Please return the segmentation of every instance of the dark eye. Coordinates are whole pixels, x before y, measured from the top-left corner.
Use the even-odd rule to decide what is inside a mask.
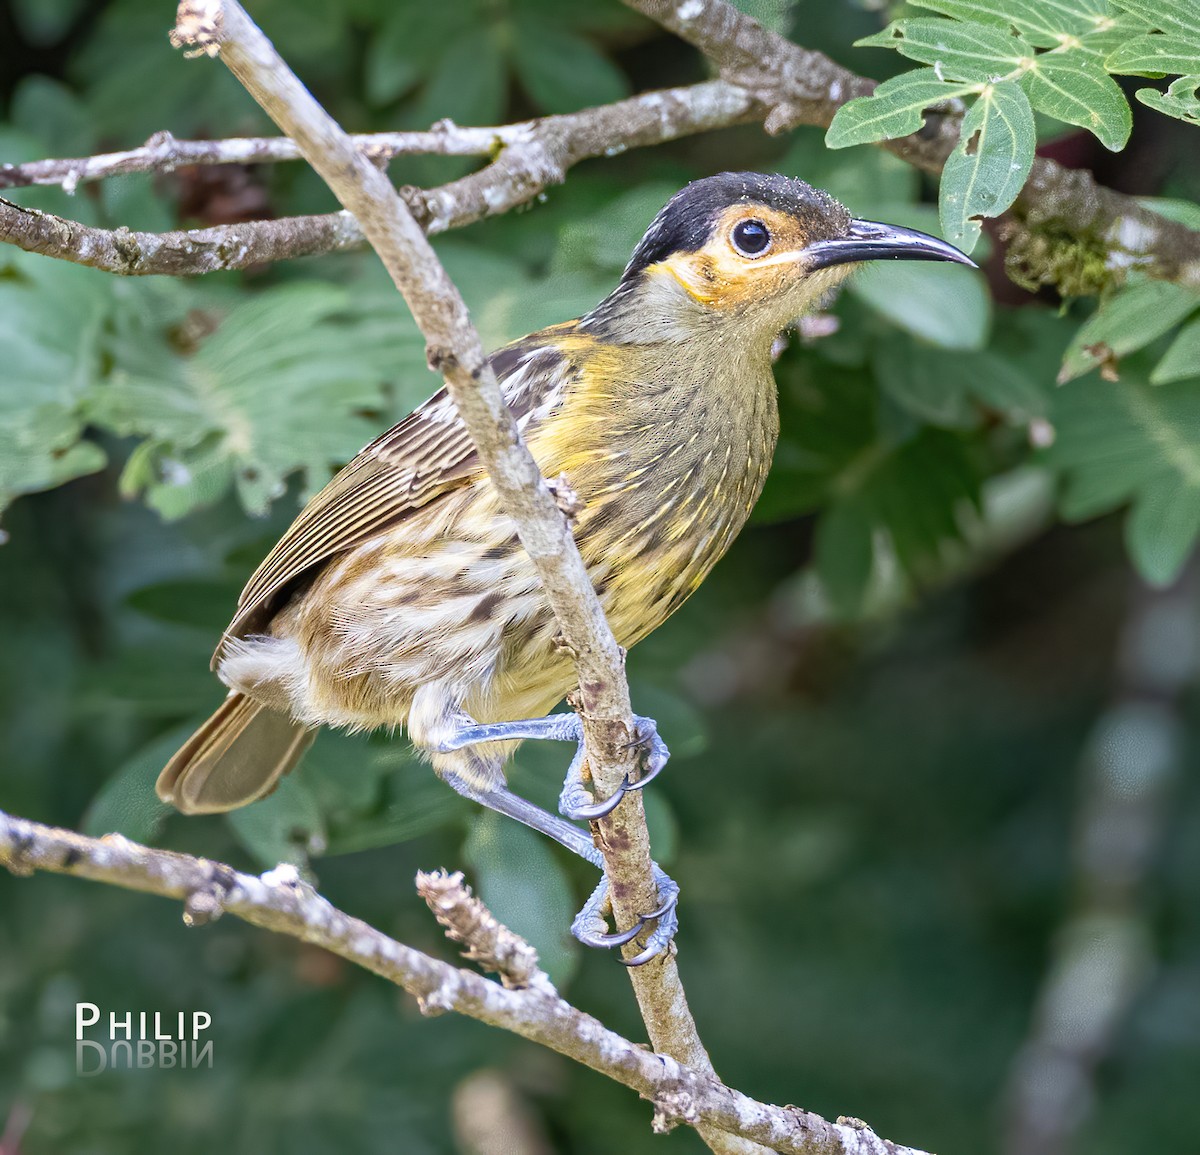
[[[744,256],[758,256],[767,250],[771,242],[770,232],[762,221],[755,219],[748,219],[740,222],[734,226],[731,236],[734,247]]]

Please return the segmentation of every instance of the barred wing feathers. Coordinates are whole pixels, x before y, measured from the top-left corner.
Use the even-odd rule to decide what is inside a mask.
[[[367,446],[306,505],[291,526],[251,577],[241,595],[236,616],[221,640],[213,660],[214,669],[231,640],[265,630],[278,608],[281,596],[318,566],[334,556],[358,546],[453,489],[468,483],[481,469],[475,447],[444,387],[391,429]],[[561,327],[525,338],[498,351],[490,359],[506,400],[523,432],[532,421],[541,421],[558,407],[573,369],[556,344],[567,327]]]

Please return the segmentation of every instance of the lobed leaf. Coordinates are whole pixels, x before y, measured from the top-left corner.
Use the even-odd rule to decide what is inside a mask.
[[[110,281],[103,274],[63,262],[11,251],[0,269],[0,345],[4,350],[4,369],[0,391],[0,510],[18,494],[46,489],[102,468],[107,458],[99,446],[81,439],[85,428],[84,402],[100,375],[100,335],[114,307]]]
[[[887,543],[908,580],[915,585],[941,571],[948,553],[963,541],[962,514],[980,504],[980,477],[963,440],[954,434],[926,428],[897,446],[878,446],[870,462],[845,479],[846,484],[823,511],[816,533],[814,563],[829,601],[843,616],[859,613],[867,592],[878,542]]]
[[[988,350],[972,351],[941,349],[912,342],[890,341],[881,343],[872,362],[882,391],[912,415],[929,424],[945,428],[969,429],[980,425],[980,405],[1002,415],[1011,424],[1021,426],[1047,413],[1047,399],[1035,380],[1020,367]]]
[[[944,102],[979,91],[979,85],[946,83],[930,68],[921,68],[904,73],[880,84],[871,95],[853,100],[839,108],[826,134],[826,146],[834,149],[906,136],[923,128],[925,111]]]
[[[850,282],[850,292],[865,302],[877,313],[907,332],[940,347],[951,349],[978,349],[987,341],[991,319],[991,300],[985,279],[977,272],[961,265],[937,265],[912,262],[879,262],[865,269]]]
[[[1007,30],[991,25],[932,18],[918,18],[894,22],[881,32],[855,42],[858,47],[873,46],[894,48],[903,55],[934,67],[936,78],[957,81],[988,82],[1010,73],[1035,52],[1033,46],[1022,37]]]
[[[216,500],[232,481],[248,511],[260,513],[283,491],[286,476],[300,469],[310,492],[324,482],[332,467],[353,455],[372,435],[376,424],[364,414],[382,406],[384,383],[405,327],[396,308],[393,319],[364,311],[349,320],[346,292],[326,284],[297,283],[260,292],[236,305],[210,335],[182,354],[155,318],[126,318],[111,343],[115,366],[108,383],[89,400],[88,416],[118,433],[146,437],[129,460],[121,483],[126,492],[146,492],[148,503],[170,518]]]
[[[1062,121],[1088,129],[1111,151],[1120,151],[1126,143],[1132,130],[1132,114],[1128,103],[1116,82],[1107,74],[1094,55],[1076,49],[1039,54],[1031,63],[1020,80],[1036,110]]]
[[[465,857],[475,873],[474,886],[480,898],[501,922],[529,941],[536,948],[541,965],[558,986],[566,982],[579,964],[579,946],[567,933],[573,916],[574,899],[566,873],[543,836],[524,826],[489,811],[475,817],[464,849]]]
[[[1122,13],[1101,23],[1093,30],[1078,38],[1078,46],[1103,58],[1131,39],[1148,31],[1148,26],[1141,18],[1129,13]]]
[[[542,111],[549,113],[564,113],[617,101],[629,95],[629,84],[623,73],[584,38],[573,33],[546,26],[541,20],[518,16],[513,49],[513,63],[521,83]]]
[[[1016,81],[1004,80],[986,87],[964,117],[959,141],[945,164],[940,187],[939,212],[944,237],[969,253],[980,238],[980,218],[998,216],[1013,203],[1029,174],[1036,144],[1035,122],[1029,100]]]

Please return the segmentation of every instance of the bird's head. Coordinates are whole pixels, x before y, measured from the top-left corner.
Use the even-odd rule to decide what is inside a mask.
[[[637,246],[616,290],[584,322],[618,341],[685,340],[716,328],[739,331],[748,337],[768,340],[812,307],[861,262],[883,259],[938,260],[974,265],[969,258],[948,243],[915,230],[852,218],[847,209],[832,197],[796,178],[746,172],[721,174],[689,183],[660,211]]]

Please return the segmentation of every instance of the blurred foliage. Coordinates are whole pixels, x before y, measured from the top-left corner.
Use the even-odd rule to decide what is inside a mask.
[[[630,657],[635,702],[658,719],[675,757],[646,799],[658,856],[683,885],[681,959],[699,1023],[725,1079],[755,1096],[865,1117],[883,1134],[935,1150],[993,1151],[1001,1092],[1066,894],[1075,761],[1116,677],[1112,648],[1134,577],[1172,582],[1200,536],[1200,302],[1187,289],[1109,274],[1102,303],[1020,292],[1005,280],[985,224],[975,253],[987,271],[915,263],[869,267],[832,306],[836,332],[790,343],[777,365],[784,431],[754,522],[693,601]],[[295,860],[336,904],[427,951],[453,957],[410,885],[416,868],[465,866],[493,909],[533,940],[570,997],[617,1029],[642,1037],[621,967],[575,948],[566,925],[595,880],[589,868],[461,801],[394,739],[323,734],[302,766],[272,798],[227,818],[181,819],[156,802],[151,785],[166,756],[221,696],[207,660],[248,572],[335,465],[433,390],[419,336],[374,258],[361,252],[192,282],[126,281],[0,248],[0,496],[9,540],[0,551],[0,807],[31,817],[204,853],[253,870]],[[542,1116],[559,1151],[607,1153],[647,1147],[649,1111],[630,1094],[539,1050],[465,1020],[424,1021],[393,989],[324,955],[232,922],[189,932],[168,904],[64,879],[0,880],[0,1122],[33,1112],[21,1153],[138,1151],[451,1152],[450,1093],[473,1070],[500,1065]],[[314,91],[352,128],[424,127],[442,117],[484,124],[574,108],[706,74],[692,52],[618,5],[486,0],[439,6],[346,0],[335,19],[326,3],[261,0],[252,10]],[[869,147],[830,152],[815,129],[775,141],[748,127],[583,165],[536,205],[437,242],[489,346],[586,310],[608,291],[652,215],[685,180],[736,166],[783,171],[830,189],[858,215],[937,230],[936,190],[900,161]],[[267,131],[261,116],[221,66],[183,61],[166,43],[170,5],[16,0],[0,18],[0,159],[17,160],[131,146],[161,128],[182,137]],[[1191,5],[1077,0],[922,4],[954,20],[847,2],[747,3],[767,23],[868,72],[887,56],[850,47],[867,33],[923,62],[929,34],[1029,54],[1047,79],[1077,76],[1106,97],[1091,128],[1103,146],[1124,142],[1131,112],[1110,72],[1189,74]],[[1108,1062],[1082,1149],[1097,1155],[1190,1144],[1200,1122],[1189,1091],[1200,1074],[1200,875],[1195,858],[1200,796],[1185,784],[1152,887],[1160,971]],[[329,193],[300,165],[124,177],[78,190],[16,189],[11,199],[97,225],[159,228],[331,209]],[[114,1010],[208,1010],[216,1043],[214,1069],[76,1078],[71,1040],[76,999]],[[1019,108],[1004,154],[1020,174],[1041,131],[1048,149],[1078,116],[1030,78],[993,83],[941,57],[877,90],[887,135],[918,127],[913,109],[961,90],[982,127]],[[1076,158],[1175,217],[1196,220],[1200,173],[1192,127],[1134,107],[1130,165],[1076,133]],[[565,752],[550,744],[523,748],[511,775],[519,791],[552,806]],[[445,180],[465,171],[465,161],[407,157],[391,165],[398,182]],[[986,206],[968,198],[940,218],[961,239],[1001,208],[998,178]],[[1139,31],[1120,44],[1076,24],[1084,12]],[[696,1152],[699,1141],[682,1129],[654,1146]],[[1195,750],[1200,712],[1191,700],[1184,718]]]

